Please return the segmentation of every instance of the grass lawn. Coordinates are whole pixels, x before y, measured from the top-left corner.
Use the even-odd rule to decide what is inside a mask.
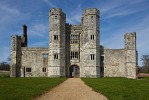
[[[0,100],[30,100],[34,97],[39,95],[50,89],[64,81],[67,78],[16,78],[4,77],[0,77]]]
[[[106,96],[109,100],[149,100],[149,78],[145,77],[147,78],[142,78],[137,80],[124,78],[82,78],[82,79],[87,85],[91,87],[96,91],[101,93]]]

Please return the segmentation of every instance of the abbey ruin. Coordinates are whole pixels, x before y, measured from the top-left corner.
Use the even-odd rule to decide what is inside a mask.
[[[86,9],[82,15],[81,23],[78,25],[74,25],[66,23],[66,16],[62,9],[56,8],[52,8],[49,13],[49,39],[50,37],[49,43],[49,47],[45,48],[38,47],[30,48],[28,47],[27,38],[27,26],[23,24],[23,35],[21,36],[16,35],[11,37],[11,77],[88,77],[92,78],[99,77],[124,77],[131,78],[135,79],[137,75],[137,60],[136,39],[136,32],[130,33],[126,33],[124,36],[125,43],[124,48],[120,49],[110,49],[100,45],[100,13],[98,9],[94,8],[90,8]]]

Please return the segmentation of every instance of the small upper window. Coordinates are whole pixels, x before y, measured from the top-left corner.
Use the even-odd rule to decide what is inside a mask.
[[[91,22],[93,25],[94,21],[94,16],[91,16]]]
[[[54,40],[58,40],[58,35],[54,35]]]
[[[55,20],[59,19],[57,18],[59,17],[55,16]]]
[[[92,60],[94,60],[95,56],[95,54],[90,54],[91,61]]]
[[[94,35],[91,35],[91,40],[94,40]]]
[[[54,59],[58,59],[58,54],[54,54]]]

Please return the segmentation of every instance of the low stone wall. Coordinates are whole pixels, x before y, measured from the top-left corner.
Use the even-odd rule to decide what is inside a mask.
[[[138,77],[149,77],[149,74],[145,73],[140,73],[139,72]]]
[[[10,76],[10,71],[0,71],[0,76]]]

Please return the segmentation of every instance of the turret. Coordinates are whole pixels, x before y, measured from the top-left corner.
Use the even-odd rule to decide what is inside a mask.
[[[81,48],[82,46],[81,54],[81,58],[79,58],[83,61],[80,61],[84,64],[82,64],[86,71],[87,72],[81,72],[88,77],[99,77],[100,75],[100,61],[98,61],[100,58],[100,50],[99,46],[100,42],[99,43],[100,39],[99,41],[100,34],[99,27],[100,27],[99,22],[100,17],[99,13],[100,13],[98,9],[94,8],[89,8],[85,10],[82,16],[82,32],[81,36],[82,38]]]
[[[56,77],[65,76],[65,31],[66,17],[65,13],[63,13],[62,9],[58,8],[52,8],[49,13],[49,25],[50,23],[49,36],[50,39],[49,44],[49,71],[50,71],[48,76],[51,77]]]
[[[137,70],[138,58],[137,60],[138,56],[137,58],[136,42],[136,32],[132,32],[134,33],[126,33],[125,35],[125,39],[124,37],[125,41],[125,45],[126,59],[126,74],[127,78],[132,78],[136,79],[137,77]]]

